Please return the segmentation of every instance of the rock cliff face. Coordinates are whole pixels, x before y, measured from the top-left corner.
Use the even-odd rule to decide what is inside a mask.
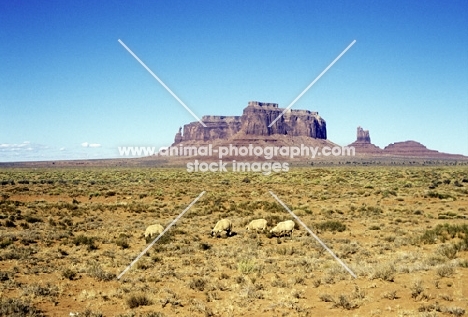
[[[369,130],[364,130],[362,127],[358,126],[357,129],[357,138],[356,142],[365,143],[371,143],[370,135],[369,134]]]
[[[240,116],[204,116],[200,119],[205,123],[206,127],[204,127],[198,122],[194,122],[184,125],[182,134],[181,130],[176,134],[174,142],[178,143],[186,141],[206,141],[218,139],[230,139],[234,135],[239,132],[241,125]]]
[[[306,110],[289,110],[278,120],[270,127],[268,127],[284,110],[274,103],[266,103],[251,101],[244,110],[242,116],[203,116],[201,120],[204,122],[207,127],[203,127],[199,122],[194,122],[184,125],[182,134],[182,127],[175,137],[174,144],[190,141],[200,141],[204,142],[222,139],[227,140],[241,136],[257,136],[262,137],[276,135],[301,136],[319,139],[327,139],[326,122],[317,113]]]

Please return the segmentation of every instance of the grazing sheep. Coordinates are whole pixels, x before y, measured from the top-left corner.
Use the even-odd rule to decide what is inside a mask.
[[[274,233],[272,234],[277,235],[281,236],[284,235],[289,235],[292,239],[292,235],[294,228],[295,224],[294,221],[290,220],[286,220],[288,221],[280,222],[275,226],[275,227],[270,230],[270,233]]]
[[[148,226],[144,234],[146,240],[147,240],[154,236],[156,237],[164,231],[164,227],[162,225],[158,224],[154,224],[149,226]]]
[[[217,235],[216,236],[224,231],[226,232],[226,236],[229,236],[231,233],[232,228],[232,224],[230,220],[226,219],[221,219],[223,220],[219,220],[211,232],[211,236]]]
[[[263,219],[255,219],[257,220],[252,220],[246,227],[245,229],[248,230],[253,230],[257,231],[259,230],[263,231],[266,229],[267,225],[267,220]]]

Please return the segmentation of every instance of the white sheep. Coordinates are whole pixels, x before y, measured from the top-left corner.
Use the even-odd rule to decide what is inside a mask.
[[[291,239],[295,224],[294,221],[290,220],[286,220],[288,221],[279,222],[275,227],[270,230],[270,233],[281,236],[284,235],[290,235]]]
[[[255,219],[257,220],[252,220],[246,227],[245,229],[248,230],[253,230],[257,231],[259,230],[264,231],[267,227],[267,220],[263,219]]]
[[[146,240],[147,240],[154,236],[155,237],[159,235],[164,231],[164,227],[162,225],[158,224],[155,224],[148,226],[144,234]]]
[[[217,235],[215,236],[217,236],[224,231],[226,232],[226,236],[229,236],[231,233],[232,228],[232,224],[230,220],[226,219],[221,219],[223,220],[219,220],[211,232],[211,236]]]

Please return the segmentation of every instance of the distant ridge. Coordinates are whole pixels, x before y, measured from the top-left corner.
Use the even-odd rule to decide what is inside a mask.
[[[383,149],[371,143],[370,134],[368,130],[364,130],[359,126],[357,129],[357,134],[356,141],[347,146],[354,146],[357,156],[382,157],[395,157],[418,158],[448,159],[461,159],[466,160],[468,157],[464,155],[443,153],[438,151],[429,149],[421,143],[411,140],[400,142],[396,142],[388,145]]]

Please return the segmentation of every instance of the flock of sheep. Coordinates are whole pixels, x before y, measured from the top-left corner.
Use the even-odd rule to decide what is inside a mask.
[[[274,227],[270,231],[273,235],[280,236],[284,236],[289,235],[292,239],[292,235],[294,228],[295,224],[291,219],[286,221],[280,222]],[[232,222],[228,219],[223,219],[218,221],[214,227],[211,232],[211,236],[215,236],[217,237],[225,231],[227,237],[232,234]],[[147,240],[159,235],[164,231],[164,227],[159,224],[155,224],[148,226],[144,234],[144,235]],[[257,219],[252,221],[246,226],[245,230],[265,231],[267,227],[267,220],[263,219]]]

